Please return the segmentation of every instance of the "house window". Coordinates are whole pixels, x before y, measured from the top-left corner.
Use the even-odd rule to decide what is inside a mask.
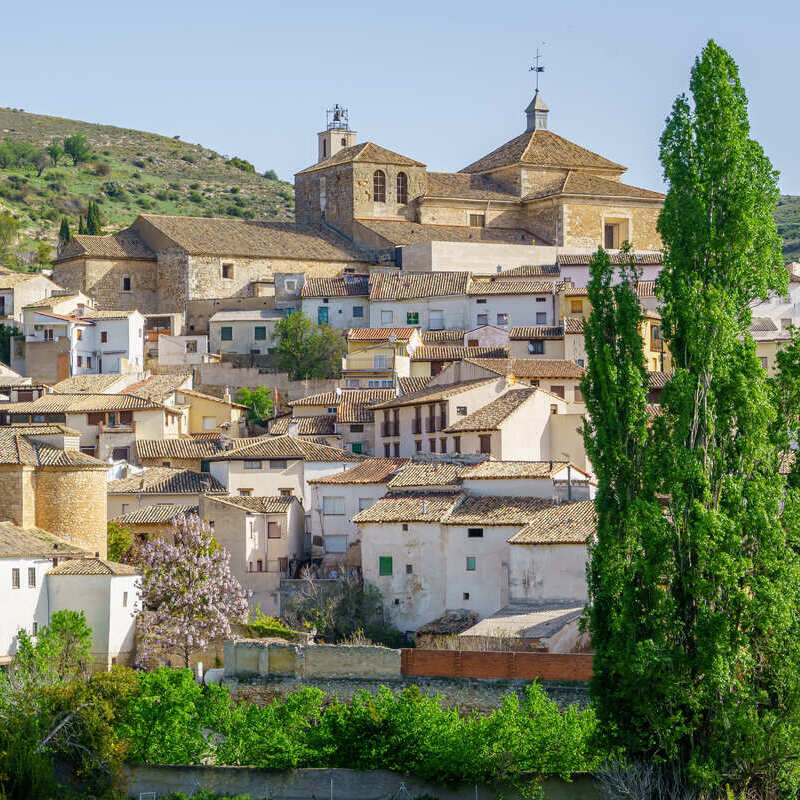
[[[100,335],[100,339],[101,343],[107,343],[108,341],[108,332],[106,331],[101,331]]]
[[[389,443],[384,443],[384,456],[387,458],[391,457],[391,444]]]
[[[558,408],[557,404],[551,404],[550,407],[551,414],[554,415],[558,414]]]
[[[76,361],[77,367],[82,367],[83,357],[80,355],[78,355]]]
[[[491,434],[479,434],[479,450],[481,454],[491,454]]]
[[[768,369],[768,361],[767,357],[760,357],[760,361],[761,365],[764,369]]]
[[[444,311],[434,309],[429,311],[429,326],[430,330],[444,330]]]
[[[203,430],[214,430],[217,426],[216,421],[217,423],[216,417],[210,416],[202,416],[202,426]]]
[[[468,528],[467,531],[468,538],[483,538],[484,533],[483,528]]]
[[[125,609],[128,605],[128,592],[123,592],[123,600],[122,605]]]
[[[238,491],[239,496],[252,496],[253,490],[252,488],[240,488]]]
[[[544,340],[531,340],[528,344],[528,350],[530,354],[543,354],[545,351],[545,347]]]
[[[323,503],[322,505],[323,515],[344,515],[345,512],[344,507],[344,497],[339,497],[323,496]]]
[[[44,329],[44,340],[47,341],[53,341],[54,339],[54,332],[52,328],[48,328]]]
[[[456,409],[456,414],[460,416],[466,416],[467,414],[467,407],[465,406],[457,406]]]
[[[373,177],[373,198],[374,202],[385,203],[386,201],[386,178],[385,173],[381,170],[375,170]]]
[[[581,314],[583,311],[583,302],[579,299],[574,299],[570,301],[570,313],[576,313]]]
[[[185,353],[197,353],[197,346],[198,344],[196,340],[192,340],[185,342]]]
[[[408,575],[413,574],[413,565],[407,563],[406,568],[406,574]]]
[[[468,339],[467,344],[468,347],[478,347],[479,345],[479,340],[477,339]]]
[[[538,303],[542,303],[546,302],[546,298],[544,297],[536,297],[535,300]]]
[[[373,355],[373,369],[388,369],[388,356],[384,354],[382,355]]]
[[[287,468],[287,460],[283,459],[272,459],[270,462],[270,470],[283,470]]]
[[[254,340],[266,340],[266,326],[255,326],[254,333]]]
[[[368,508],[373,504],[374,500],[371,498],[358,498],[358,506],[359,512]]]
[[[268,522],[268,539],[281,539],[281,528],[280,523],[272,521]]]
[[[122,279],[122,291],[127,292],[131,291],[132,285],[132,280],[130,276],[124,276]]]
[[[470,595],[469,592],[464,592],[463,595],[463,600],[465,600],[466,601],[470,599]]]
[[[284,283],[285,290],[288,291],[295,292],[297,288],[297,283],[296,279],[286,279]]]
[[[402,526],[402,531],[404,532],[408,532],[409,528],[409,527],[408,523],[403,523]]]
[[[466,571],[476,571],[476,557],[472,556],[468,556],[466,559]]]
[[[584,359],[577,359],[576,362],[579,366],[583,367],[584,365]]]
[[[447,439],[445,438],[441,438],[440,441],[440,452],[442,453],[446,453],[447,451]]]
[[[792,325],[792,319],[790,318],[782,318],[781,321],[781,328],[784,330],[788,330]]]
[[[324,537],[325,553],[343,553],[347,552],[347,535],[327,535]]]
[[[31,628],[32,636],[35,636],[34,637],[38,635],[38,622],[34,621],[32,624],[32,630]]]
[[[551,385],[549,390],[553,394],[563,399],[564,399],[565,395],[565,389],[563,385]]]
[[[231,263],[222,263],[222,279],[232,279],[234,276],[234,265]]]
[[[364,423],[352,423],[350,426],[350,431],[353,433],[360,433],[364,431]]]
[[[617,249],[619,246],[619,224],[604,224],[604,247],[607,249]]]
[[[282,497],[288,497],[293,496],[294,492],[294,488],[279,488],[279,495]]]
[[[507,326],[509,322],[509,315],[506,313],[497,313],[497,325],[502,326]]]
[[[130,506],[130,504],[123,503],[122,505],[121,503],[121,514],[124,515],[128,513]]]
[[[547,320],[547,312],[536,312],[536,325],[542,325],[546,324]]]
[[[257,572],[263,572],[263,561],[262,559],[258,559],[256,563],[257,563]]]
[[[409,311],[406,315],[406,324],[410,326],[419,324],[419,312],[415,311],[413,312]]]
[[[87,356],[86,359],[86,364],[87,368],[91,368],[92,366],[92,358],[89,356]]]
[[[233,337],[232,332],[232,326],[223,326],[220,331],[221,341],[232,341]]]
[[[477,304],[487,304],[487,298],[480,298],[476,299],[476,301]]]
[[[81,341],[83,337],[83,331],[81,328],[77,328],[76,331],[76,337],[78,341]]]
[[[408,188],[407,177],[404,172],[399,172],[396,179],[396,200],[398,204],[406,204],[408,201]]]
[[[488,313],[482,313],[477,315],[477,326],[488,325]]]
[[[469,214],[469,226],[474,227],[485,227],[486,219],[485,214]]]
[[[206,474],[210,473],[210,461],[206,460],[201,460],[200,465],[200,472]]]
[[[115,447],[112,451],[112,459],[115,461],[128,461],[130,457],[129,447]]]
[[[400,453],[400,449],[399,442],[395,442],[393,445],[393,453],[395,458],[398,458]]]
[[[461,436],[453,436],[453,452],[457,454],[461,453]]]
[[[436,439],[430,437],[429,442],[429,452],[434,453],[436,452]]]
[[[417,439],[419,440],[415,440],[415,451],[419,453],[420,452],[422,451],[422,440]]]
[[[574,390],[574,400],[576,403],[585,401],[584,400],[584,399],[580,388],[576,386]]]
[[[262,467],[262,462],[259,460],[245,460],[243,463],[243,468],[246,470],[260,470]]]
[[[34,567],[28,567],[28,588],[35,588],[36,584],[36,571]]]
[[[392,557],[386,556],[379,556],[379,576],[392,576],[393,572]]]
[[[364,306],[353,306],[353,318],[364,318]]]
[[[12,568],[12,589],[20,589],[20,568]]]
[[[381,310],[380,315],[380,320],[382,325],[389,325],[393,324],[394,320],[394,315],[392,310]]]

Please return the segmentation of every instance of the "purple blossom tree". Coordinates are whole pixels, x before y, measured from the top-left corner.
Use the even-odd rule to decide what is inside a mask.
[[[145,667],[154,664],[158,657],[168,654],[181,654],[185,666],[189,667],[191,653],[205,648],[211,641],[231,636],[230,623],[244,620],[249,610],[245,591],[230,571],[229,552],[220,548],[209,525],[193,514],[186,516],[180,515],[174,520],[172,538],[153,538],[138,549],[136,560],[143,573],[141,599],[144,612],[141,622],[141,644],[138,658]]]

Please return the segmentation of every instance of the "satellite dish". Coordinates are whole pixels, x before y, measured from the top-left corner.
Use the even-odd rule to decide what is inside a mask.
[[[389,341],[392,342],[396,341],[397,338],[396,335],[397,334],[391,333],[388,338]]]
[[[336,393],[337,397],[341,397],[342,395],[342,391],[341,387],[336,387]]]

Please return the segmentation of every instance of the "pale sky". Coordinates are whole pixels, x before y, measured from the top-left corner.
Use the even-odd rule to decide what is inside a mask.
[[[533,94],[533,75],[527,71],[537,46],[545,42],[541,92],[551,110],[549,129],[629,167],[625,181],[649,188],[662,188],[657,139],[675,96],[686,88],[693,59],[710,36],[734,55],[749,97],[752,131],[781,173],[781,191],[800,195],[800,99],[800,2],[689,0],[607,3],[576,0],[568,4],[500,0],[447,2],[408,0],[404,3],[227,1],[102,3],[44,1],[4,5],[0,57],[0,105],[172,135],[251,160],[260,171],[273,167],[284,180],[316,159],[316,132],[325,126],[325,109],[337,102],[347,107],[359,141],[373,141],[426,163],[431,170],[456,171],[524,130],[524,109]]]

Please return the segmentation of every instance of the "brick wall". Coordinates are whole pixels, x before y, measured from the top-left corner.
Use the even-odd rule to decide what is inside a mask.
[[[407,676],[431,676],[469,678],[588,681],[592,675],[592,654],[550,654],[511,652],[482,652],[438,650],[404,649],[402,653],[402,673]]]

